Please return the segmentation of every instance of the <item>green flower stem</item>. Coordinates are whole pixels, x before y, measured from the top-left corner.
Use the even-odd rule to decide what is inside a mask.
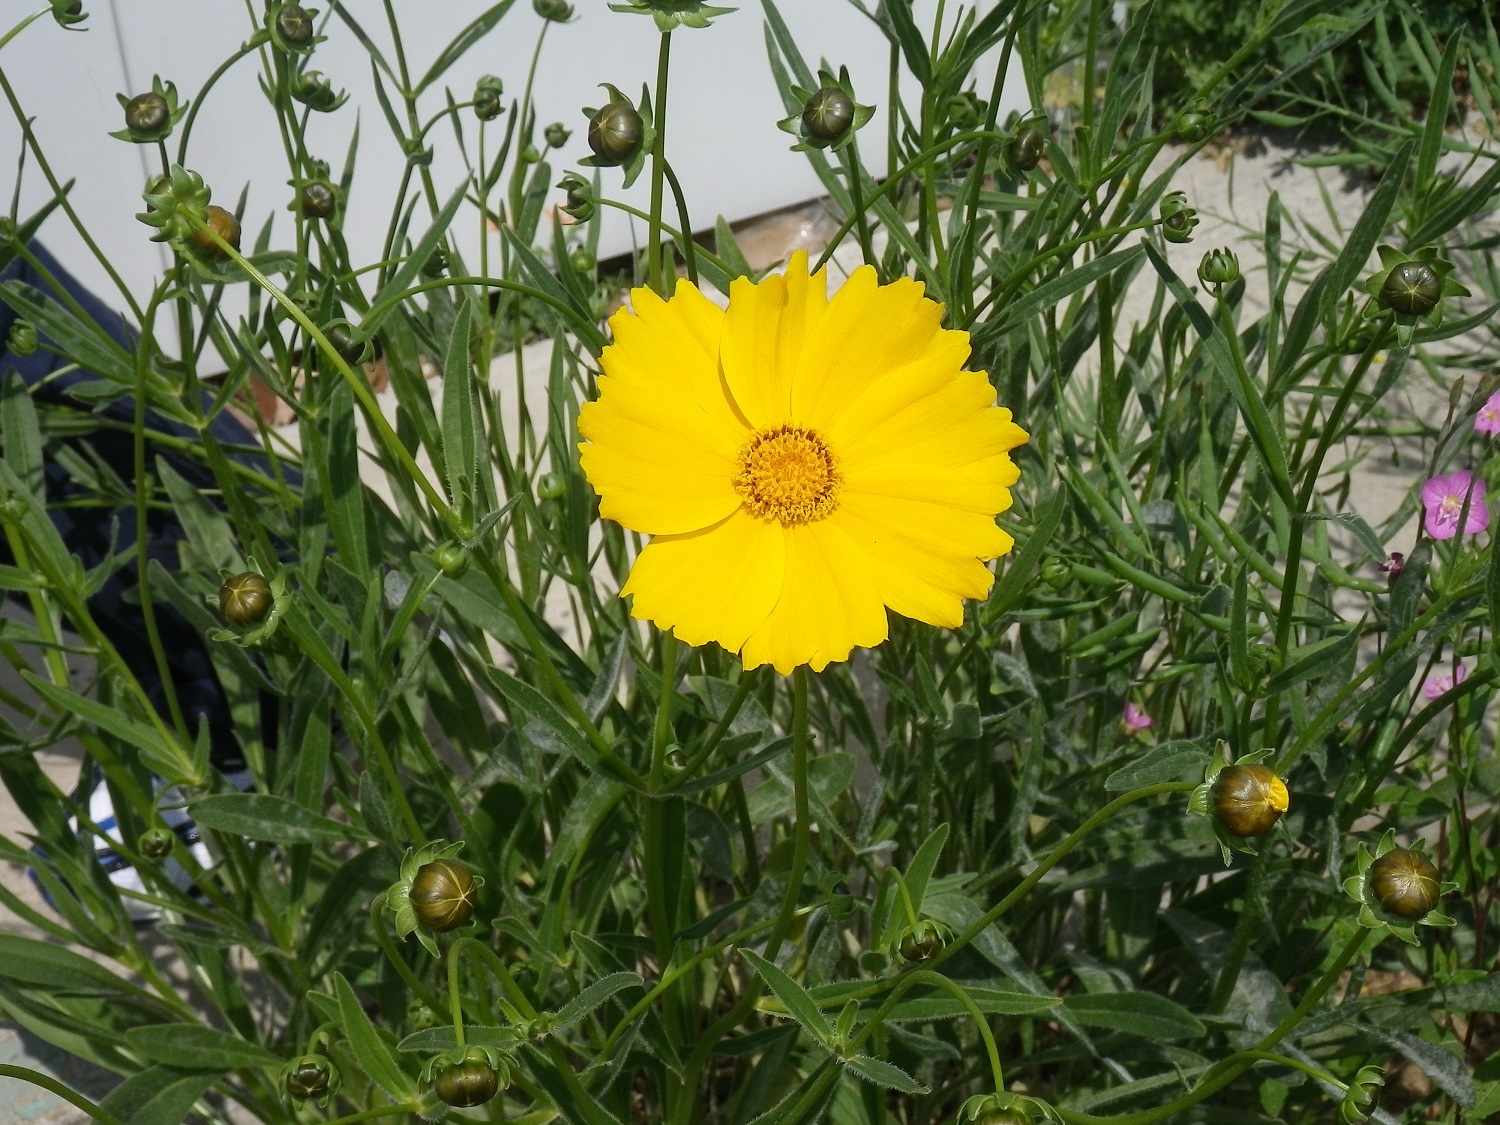
[[[466,1046],[465,1025],[462,1009],[462,1002],[459,987],[459,976],[460,960],[456,953],[456,948],[450,945],[446,955],[446,970],[449,1012],[454,1032],[456,1048],[462,1049]]]
[[[101,1125],[125,1125],[116,1116],[50,1076],[29,1068],[7,1064],[0,1064],[0,1077],[13,1078],[44,1089],[68,1102]]]
[[[782,904],[762,955],[773,962],[797,915],[796,906],[808,859],[810,819],[808,792],[808,670],[799,666],[793,673],[793,780],[795,819],[793,831],[793,856]],[[699,1076],[719,1041],[747,1017],[761,996],[758,974],[729,1011],[702,1033],[682,1070],[685,1094],[677,1103],[677,1113],[668,1119],[674,1125],[689,1125]]]
[[[692,236],[692,225],[689,217],[686,199],[679,181],[669,162],[663,161],[665,175],[673,195],[681,226],[680,240],[683,247],[688,279],[695,287],[699,284],[696,258],[698,248]]]
[[[323,670],[351,707],[366,732],[372,757],[389,788],[398,812],[415,844],[421,847],[428,839],[409,802],[407,793],[395,769],[394,761],[379,729],[378,719],[318,635],[312,624],[303,615],[299,606],[293,603],[282,620],[296,642],[298,648]]]
[[[650,214],[621,201],[611,199],[601,196],[596,196],[592,198],[597,205],[610,207],[649,222]],[[711,264],[729,276],[735,272],[722,258],[695,243],[693,254]],[[663,233],[679,242],[691,241],[690,234],[662,223],[661,228]]]
[[[667,750],[672,738],[671,711],[677,673],[677,639],[672,633],[664,631],[659,634],[661,659],[660,685],[651,748],[651,760],[643,811],[643,861],[647,898],[647,909],[659,973],[664,975],[669,969],[672,958],[675,920],[668,912],[665,852],[665,802],[658,797],[665,775]],[[676,991],[666,993],[669,1027],[680,1023]]]
[[[878,268],[866,206],[863,200],[863,170],[858,158],[857,140],[853,140],[849,146],[840,151],[840,157],[849,182],[860,247],[864,264]]]
[[[185,165],[189,138],[198,112],[210,90],[229,69],[241,59],[254,52],[269,41],[269,33],[263,29],[259,29],[210,74],[191,103],[183,120],[176,158],[176,164]]]
[[[670,288],[667,283],[660,245],[665,171],[665,145],[671,32],[661,32],[656,81],[656,98],[654,107],[654,133],[652,153],[651,194],[648,234],[648,248],[647,281],[664,298],[670,297]],[[683,230],[683,238],[690,238],[692,232]]]
[[[668,794],[686,783],[707,760],[718,746],[742,708],[758,678],[753,673],[742,673],[731,702],[710,733],[704,744],[687,763],[681,772],[660,790]]]
[[[460,936],[449,948],[449,956],[456,959],[461,952],[474,951],[493,970],[511,1004],[525,1021],[534,1020],[539,1014],[524,992],[515,981],[504,961],[488,946],[473,936]]]
[[[953,250],[953,259],[960,262],[968,260],[974,240],[978,213],[985,177],[984,172],[989,160],[993,141],[990,135],[979,142],[965,207],[965,221]],[[987,106],[984,133],[995,134],[999,108],[1005,80],[1019,27],[1019,21],[1012,16],[997,65]],[[973,283],[972,275],[962,274],[954,280],[961,283],[961,291],[955,291],[955,299],[962,298],[960,314],[966,317],[972,311]]]
[[[21,129],[26,147],[30,149],[37,164],[60,206],[85,244],[115,285],[138,321],[142,318],[143,310],[109,258],[97,244],[73,207],[64,188],[55,175],[31,129],[31,121],[20,104],[4,71],[0,67],[0,85]]]
[[[23,19],[2,37],[0,37],[0,50],[4,47],[22,31],[36,20],[51,13],[51,6],[47,5]]]
[[[1004,141],[1006,135],[990,130],[980,130],[955,135],[922,151],[893,173],[888,174],[864,204],[866,211],[896,187],[907,174],[934,157],[958,145],[987,138]],[[847,217],[832,237],[811,271],[816,272],[826,265],[842,241],[861,220],[861,215],[855,214]]]
[[[991,1067],[995,1092],[1001,1092],[1005,1090],[1003,1069],[996,1042],[985,1015],[966,991],[946,976],[926,968],[922,968],[904,974],[893,992],[893,998],[897,1000],[912,988],[920,984],[926,984],[945,990],[963,1005],[978,1029],[984,1043]],[[866,1023],[859,1033],[849,1043],[850,1050],[856,1050],[884,1024],[877,1018]]]
[[[1381,336],[1378,332],[1373,335],[1337,399],[1313,454],[1301,471],[1305,473],[1300,493],[1289,513],[1294,529],[1286,546],[1283,579],[1274,639],[1277,649],[1285,656],[1290,650],[1298,587],[1300,582],[1303,541],[1306,529],[1297,523],[1297,516],[1307,514],[1311,509],[1324,460],[1361,379],[1373,361]],[[1272,693],[1265,700],[1262,727],[1262,744],[1268,744],[1275,736],[1280,699],[1280,693]],[[1234,335],[1229,329],[1226,321],[1226,335]]]
[[[135,359],[133,454],[135,495],[137,591],[149,645],[162,683],[169,714],[181,745],[185,748],[193,746],[194,735],[189,729],[181,707],[175,682],[161,639],[149,583],[149,550],[150,538],[148,524],[151,484],[146,472],[146,413],[147,381],[152,349],[155,343],[154,328],[156,315],[168,284],[165,280],[156,288],[148,304]]]
[[[444,1006],[443,999],[416,976],[406,963],[385,924],[384,912],[387,907],[387,893],[383,892],[373,899],[370,906],[373,933],[378,944],[389,962],[407,986],[433,1012],[440,1012]]]
[[[1242,907],[1225,960],[1221,968],[1208,1009],[1211,1014],[1218,1015],[1224,1012],[1232,996],[1245,960],[1252,935],[1253,921],[1257,911],[1256,904],[1261,892],[1270,850],[1269,841],[1263,841],[1250,870]]]
[[[375,304],[362,316],[362,323],[373,323],[385,315],[389,310],[426,291],[453,286],[473,286],[494,288],[516,292],[547,305],[555,311],[577,331],[595,355],[603,348],[604,338],[594,322],[582,319],[573,307],[547,293],[518,282],[484,276],[441,277],[425,281]]]
[[[1235,1080],[1286,1038],[1334,985],[1343,971],[1361,950],[1371,932],[1361,927],[1356,930],[1334,961],[1291,1013],[1251,1051],[1232,1056],[1211,1068],[1193,1089],[1168,1105],[1127,1114],[1100,1116],[1079,1113],[1059,1108],[1058,1112],[1069,1125],[1150,1125],[1171,1117],[1197,1104]]]
[[[240,253],[204,222],[200,220],[194,223],[198,231],[205,234],[291,316],[324,353],[349,386],[365,411],[371,431],[378,436],[382,445],[406,471],[424,494],[435,511],[446,518],[448,506],[386,419],[366,382],[357,375],[306,313]]]

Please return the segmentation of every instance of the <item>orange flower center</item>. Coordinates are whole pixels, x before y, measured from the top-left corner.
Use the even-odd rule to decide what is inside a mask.
[[[756,433],[740,451],[738,472],[733,483],[749,512],[759,519],[778,522],[786,526],[815,522],[826,518],[836,509],[841,482],[834,454],[822,437],[812,430],[792,425],[783,425]]]

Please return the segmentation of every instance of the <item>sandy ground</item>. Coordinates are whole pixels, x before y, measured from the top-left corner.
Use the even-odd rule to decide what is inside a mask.
[[[1250,235],[1263,221],[1270,192],[1275,191],[1292,214],[1325,231],[1352,226],[1363,207],[1364,192],[1336,171],[1315,172],[1289,163],[1289,150],[1272,147],[1235,154],[1230,160],[1196,157],[1181,170],[1176,186],[1185,191],[1203,220],[1192,244],[1170,247],[1171,262],[1185,279],[1193,280],[1200,255],[1210,247],[1228,245],[1237,248],[1248,279],[1250,309],[1257,314],[1266,305],[1265,282],[1259,251]],[[741,233],[742,245],[754,264],[769,264],[797,248],[821,248],[832,226],[816,205],[755,222]],[[13,1027],[0,1023],[0,1062],[36,1067],[98,1098],[110,1086],[111,1076],[81,1065]],[[1397,508],[1421,470],[1409,458],[1395,468],[1386,456],[1366,459],[1358,468],[1353,507],[1375,526]],[[85,1119],[57,1098],[17,1081],[0,1077],[0,1125],[58,1125]],[[528,400],[534,404],[544,403],[550,345],[526,347],[522,356]],[[64,788],[70,787],[78,772],[78,747],[69,744],[41,756],[44,769]],[[1129,327],[1148,313],[1152,280],[1148,277],[1131,292],[1119,336],[1121,345],[1129,342]],[[47,909],[21,869],[0,866],[0,880],[28,903]],[[7,795],[0,791],[0,833],[19,840],[29,827]],[[1440,421],[1444,404],[1435,393],[1413,395],[1409,409],[1430,421]],[[494,385],[513,389],[516,377],[513,357],[497,359],[491,374]],[[835,276],[857,264],[857,249],[851,241],[836,255]],[[30,933],[32,928],[0,908],[0,931]],[[367,478],[374,489],[389,497],[389,484],[372,464]],[[549,617],[560,627],[569,623],[565,605],[548,605]],[[1391,546],[1407,550],[1415,530],[1409,526]],[[502,396],[509,407],[508,428],[515,430],[514,393]],[[394,420],[394,394],[379,396],[388,417]],[[1335,206],[1331,215],[1318,186],[1320,174]],[[0,676],[4,688],[15,689],[8,666]],[[1298,241],[1295,231],[1288,226],[1287,242]],[[361,445],[371,448],[366,434]]]

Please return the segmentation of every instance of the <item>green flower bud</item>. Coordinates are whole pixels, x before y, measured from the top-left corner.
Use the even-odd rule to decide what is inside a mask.
[[[1433,863],[1423,853],[1401,848],[1394,848],[1374,860],[1368,871],[1369,886],[1380,907],[1386,912],[1408,920],[1420,919],[1436,907],[1441,893],[1439,874]]]
[[[855,902],[847,883],[840,877],[832,885],[827,893],[826,905],[829,915],[837,921],[845,921],[853,914]]]
[[[806,136],[825,142],[833,142],[842,138],[852,126],[855,118],[856,110],[854,99],[841,86],[829,85],[819,89],[807,99],[800,115]]]
[[[1418,260],[1401,263],[1391,269],[1379,293],[1379,300],[1399,314],[1421,317],[1433,311],[1443,294],[1442,278],[1428,262]]]
[[[1385,1083],[1382,1068],[1375,1066],[1366,1066],[1361,1068],[1349,1086],[1340,1104],[1339,1115],[1344,1125],[1358,1125],[1367,1120],[1377,1107],[1381,1089]]]
[[[51,0],[52,15],[59,25],[66,28],[82,22],[87,18],[87,13],[83,12],[82,0]]]
[[[520,158],[523,163],[530,164],[535,164],[539,162],[541,158],[540,151],[533,145],[528,144],[521,149]]]
[[[565,204],[559,209],[578,223],[586,222],[594,215],[595,205],[592,195],[592,184],[577,174],[569,172],[556,186],[566,192]]]
[[[469,552],[461,545],[455,542],[448,542],[439,546],[434,552],[433,557],[435,562],[446,577],[456,579],[462,576],[467,570],[471,560]]]
[[[11,354],[19,358],[24,358],[34,354],[38,347],[38,336],[35,328],[29,321],[18,319],[11,324],[8,336],[7,349]]]
[[[322,1055],[306,1054],[294,1059],[283,1068],[283,1086],[289,1098],[298,1101],[322,1098],[332,1092],[332,1088],[337,1082],[337,1071],[329,1059]]]
[[[137,849],[146,857],[152,859],[161,859],[170,855],[173,849],[174,835],[162,827],[153,827],[142,833],[137,840]]]
[[[337,210],[337,191],[330,183],[320,180],[315,180],[304,184],[298,194],[297,204],[303,216],[310,219],[325,220],[331,218]]]
[[[1213,116],[1200,107],[1190,107],[1179,114],[1173,122],[1172,131],[1175,136],[1189,143],[1196,144],[1209,136],[1214,124]]]
[[[442,277],[448,270],[448,259],[446,251],[442,245],[437,245],[422,264],[421,271],[424,276],[430,278]]]
[[[6,493],[0,496],[0,522],[7,523],[18,523],[25,516],[31,505],[26,497],[17,493]]]
[[[484,75],[477,82],[472,100],[475,114],[481,121],[492,121],[503,112],[503,82],[499,77],[492,75]]]
[[[571,136],[571,132],[560,122],[552,122],[544,129],[544,138],[549,148],[559,149],[567,143]]]
[[[353,338],[351,327],[348,322],[343,320],[334,322],[323,329],[324,335],[337,354],[347,363],[351,365],[367,361],[374,351],[370,342],[356,343]]]
[[[303,47],[310,43],[314,36],[315,30],[311,12],[296,3],[284,3],[276,12],[274,18],[276,32],[284,43],[292,47]]]
[[[942,928],[930,919],[921,919],[904,933],[897,945],[902,958],[909,962],[925,962],[943,948],[945,939]]]
[[[593,272],[597,265],[597,258],[584,247],[579,247],[570,253],[569,262],[574,271],[581,274],[588,274]]]
[[[1211,813],[1229,835],[1239,837],[1261,837],[1269,834],[1289,806],[1289,795],[1284,782],[1267,767],[1259,764],[1234,764],[1225,767],[1215,778],[1210,789]]]
[[[438,1071],[434,1079],[434,1089],[440,1099],[449,1106],[464,1108],[472,1108],[486,1103],[495,1097],[500,1088],[500,1076],[483,1057],[447,1066]]]
[[[1199,223],[1196,211],[1185,203],[1185,195],[1181,192],[1174,192],[1166,196],[1161,205],[1160,212],[1162,232],[1167,241],[1175,243],[1186,243],[1191,241],[1193,228]]]
[[[243,572],[226,580],[221,587],[219,594],[219,607],[221,615],[232,625],[243,628],[257,624],[264,620],[271,610],[275,599],[271,586],[265,577],[255,572]]]
[[[336,92],[330,80],[318,71],[305,71],[298,75],[292,86],[292,95],[295,100],[318,112],[331,112],[346,102],[348,96],[346,92]]]
[[[956,1125],[1031,1125],[1032,1118],[1014,1096],[1009,1094],[990,1094],[971,1097],[962,1106],[955,1120]]]
[[[204,221],[211,230],[237,251],[240,245],[241,226],[233,214],[221,207],[211,204],[206,207]],[[190,241],[191,248],[205,259],[212,261],[219,261],[229,258],[228,253],[203,230],[195,229]]]
[[[572,5],[564,0],[533,0],[533,8],[537,15],[546,20],[554,22],[565,22],[571,18],[574,12]]]
[[[473,916],[477,886],[469,868],[453,859],[437,859],[419,868],[412,882],[409,897],[418,923],[428,929],[440,933],[448,932],[467,924]]]
[[[566,481],[562,476],[549,472],[541,475],[538,479],[536,491],[539,498],[546,500],[555,500],[562,497],[566,492]]]
[[[1041,127],[1037,123],[1033,122],[1022,125],[1005,141],[1004,152],[1005,161],[1010,168],[1020,172],[1030,172],[1037,167],[1044,152],[1047,138]]]
[[[588,143],[601,166],[614,166],[627,162],[640,150],[644,137],[644,121],[635,107],[623,101],[611,101],[594,113],[589,123],[587,135]]]
[[[1072,566],[1067,561],[1057,557],[1050,557],[1043,563],[1040,572],[1042,580],[1050,587],[1055,590],[1062,590],[1072,582],[1073,578]]]
[[[1217,297],[1223,286],[1232,283],[1241,276],[1240,266],[1236,256],[1230,249],[1209,250],[1201,259],[1197,272],[1200,282],[1213,291]]]
[[[166,100],[160,93],[147,92],[130,99],[123,109],[126,128],[133,136],[154,139],[163,134],[170,122],[170,109]]]

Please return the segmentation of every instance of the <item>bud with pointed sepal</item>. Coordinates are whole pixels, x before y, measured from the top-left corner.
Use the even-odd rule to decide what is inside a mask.
[[[1399,848],[1395,842],[1395,830],[1386,831],[1372,852],[1361,843],[1356,854],[1356,873],[1344,881],[1344,892],[1361,905],[1358,922],[1368,928],[1385,930],[1411,944],[1419,944],[1415,929],[1417,925],[1443,927],[1455,925],[1453,921],[1441,912],[1441,897],[1457,889],[1456,883],[1442,881],[1437,868],[1422,850],[1420,839],[1412,848]]]
[[[337,1067],[325,1055],[309,1053],[299,1056],[291,1060],[282,1067],[280,1073],[282,1086],[288,1098],[296,1102],[315,1100],[321,1106],[326,1106],[339,1087],[341,1080]]]
[[[1425,247],[1412,254],[1406,254],[1388,245],[1380,245],[1378,249],[1382,268],[1360,285],[1369,296],[1361,313],[1366,318],[1389,316],[1394,320],[1398,341],[1404,346],[1409,345],[1419,322],[1435,328],[1441,324],[1446,298],[1469,296],[1470,290],[1450,276],[1455,268],[1453,263],[1439,256],[1433,247]]]
[[[574,7],[565,0],[533,0],[533,8],[537,15],[545,20],[562,23],[568,21],[574,14]]]
[[[35,353],[39,345],[38,335],[35,326],[23,319],[17,319],[11,325],[7,339],[6,347],[10,354],[18,358],[25,358]]]
[[[544,140],[551,149],[559,149],[566,145],[571,136],[571,132],[560,122],[551,122],[543,131]]]
[[[327,37],[317,35],[315,18],[318,10],[306,8],[298,3],[289,1],[270,7],[266,14],[265,27],[273,44],[282,51],[294,54],[307,54],[319,43],[324,41]]]
[[[708,27],[712,18],[734,12],[736,8],[711,6],[698,0],[625,0],[609,5],[610,9],[620,13],[651,15],[662,33],[670,32],[679,26],[698,28]]]
[[[581,161],[582,165],[593,167],[621,167],[624,172],[623,186],[628,188],[643,170],[646,156],[654,144],[655,134],[649,92],[643,87],[640,103],[634,104],[612,84],[600,84],[610,95],[609,101],[599,109],[585,108],[584,112],[589,120],[587,139],[593,155]]]
[[[875,111],[873,106],[861,105],[857,102],[847,67],[842,67],[837,75],[826,69],[819,71],[819,88],[810,90],[795,85],[791,87],[792,94],[802,105],[801,111],[778,122],[778,128],[797,138],[797,143],[792,146],[794,151],[828,150],[838,151],[853,143],[856,133],[872,118]]]
[[[139,144],[155,144],[169,136],[186,111],[188,105],[179,102],[174,82],[163,82],[159,75],[153,77],[152,90],[129,98],[122,94],[116,94],[124,115],[125,128],[108,134],[119,139]]]
[[[1185,193],[1179,191],[1170,193],[1164,198],[1160,207],[1160,225],[1163,235],[1167,241],[1180,244],[1190,242],[1192,238],[1192,232],[1199,221],[1196,210],[1187,205]]]
[[[481,121],[495,120],[504,110],[503,97],[503,80],[496,75],[485,75],[477,80],[472,100],[475,114]]]
[[[406,854],[401,866],[399,879],[385,892],[385,904],[393,911],[395,930],[404,939],[415,934],[423,946],[436,957],[440,953],[433,934],[448,932],[467,924],[472,918],[479,888],[484,880],[454,858],[463,847],[463,841],[452,843],[433,842]]]
[[[221,569],[222,584],[216,598],[212,599],[224,620],[233,628],[210,631],[210,639],[233,642],[248,647],[261,643],[274,633],[291,601],[286,585],[286,573],[280,570],[268,578],[252,558],[248,560],[249,570],[237,573]]]
[[[568,172],[556,186],[566,193],[564,205],[558,208],[580,225],[592,218],[596,209],[596,203],[593,183],[574,172]]]
[[[424,1069],[423,1081],[430,1084],[437,1095],[445,1104],[458,1108],[473,1108],[487,1103],[510,1084],[510,1064],[505,1055],[493,1048],[470,1045],[443,1053],[433,1058]]]
[[[1200,281],[1216,298],[1220,295],[1224,286],[1232,283],[1240,278],[1241,272],[1237,256],[1228,248],[1209,250],[1203,256],[1198,267],[1197,274]]]
[[[332,82],[319,71],[304,71],[298,75],[292,84],[292,97],[300,103],[317,112],[326,113],[334,111],[348,100],[347,91],[335,91]]]
[[[1019,121],[1011,130],[1003,146],[1002,155],[1006,167],[1013,175],[1029,173],[1037,168],[1045,151],[1050,129],[1047,119],[1040,114],[1032,114]]]
[[[1228,745],[1221,740],[1205,772],[1204,782],[1194,789],[1188,800],[1188,813],[1210,817],[1226,866],[1231,861],[1231,850],[1255,854],[1251,841],[1269,834],[1290,807],[1290,796],[1283,781],[1270,769],[1260,763],[1274,752],[1268,748],[1228,761]]]

